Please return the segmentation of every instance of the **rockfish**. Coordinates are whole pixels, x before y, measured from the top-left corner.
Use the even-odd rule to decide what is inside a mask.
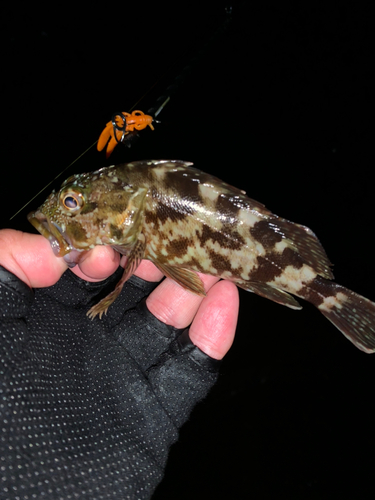
[[[315,306],[358,348],[369,353],[375,351],[375,303],[332,281],[331,265],[323,248],[316,236],[309,228],[289,221],[271,213],[264,205],[246,196],[245,192],[229,185],[217,178],[192,167],[192,163],[175,160],[151,160],[132,162],[72,176],[63,183],[59,192],[52,192],[42,206],[28,215],[28,219],[40,233],[49,239],[56,255],[64,258],[71,266],[78,262],[82,254],[98,245],[109,245],[127,257],[123,277],[112,292],[87,312],[90,317],[102,316],[120,293],[124,283],[134,272],[142,259],[149,259],[167,276],[195,294],[206,295],[197,271],[234,282],[237,286],[294,309],[302,308],[293,296],[307,300]]]

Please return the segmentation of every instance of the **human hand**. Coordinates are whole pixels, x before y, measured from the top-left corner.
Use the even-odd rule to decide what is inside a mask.
[[[208,292],[207,297],[203,298],[191,293],[169,279],[164,280],[147,298],[147,306],[151,313],[161,321],[177,328],[185,328],[192,322],[189,334],[192,342],[204,352],[215,359],[221,359],[227,352],[232,344],[235,332],[238,312],[238,289],[232,282],[224,281],[217,283],[218,279],[211,276],[200,275]],[[0,264],[10,271],[32,288],[46,287],[55,284],[61,276],[68,268],[63,259],[55,257],[47,240],[43,236],[11,230],[0,230]],[[120,255],[108,246],[98,246],[84,255],[79,265],[72,269],[72,272],[81,278],[91,282],[99,282],[113,274],[120,264]],[[163,275],[150,261],[143,261],[135,273],[141,279],[152,282],[160,281]]]
[[[0,323],[2,384],[5,390],[1,412],[3,423],[3,439],[0,444],[0,456],[8,456],[2,477],[6,491],[22,491],[22,495],[87,498],[94,491],[97,498],[123,498],[149,498],[162,476],[170,445],[178,438],[177,430],[188,417],[195,404],[204,397],[217,378],[218,361],[228,350],[233,339],[238,307],[237,289],[233,284],[207,276],[201,276],[208,292],[205,298],[195,296],[167,278],[159,286],[152,282],[161,278],[161,274],[151,263],[144,261],[137,271],[138,278],[131,278],[105,316],[91,320],[86,316],[87,310],[104,288],[119,279],[119,271],[107,279],[117,267],[120,257],[108,247],[98,247],[86,254],[78,266],[69,272],[63,259],[56,259],[45,237],[8,230],[0,231],[0,264],[14,275],[0,271]],[[35,288],[34,295],[24,283]],[[27,469],[27,474],[14,474]]]

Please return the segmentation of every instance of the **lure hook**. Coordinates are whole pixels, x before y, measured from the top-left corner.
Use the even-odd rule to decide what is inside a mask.
[[[111,120],[113,128],[113,136],[115,139],[117,143],[119,143],[123,142],[126,134],[126,131],[127,123],[125,114],[122,112],[114,112],[112,116]],[[118,117],[123,121],[123,125],[121,126],[116,120],[117,116]],[[118,138],[116,131],[122,132],[122,134],[120,138]]]

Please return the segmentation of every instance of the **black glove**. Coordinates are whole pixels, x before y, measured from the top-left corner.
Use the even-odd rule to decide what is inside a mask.
[[[120,279],[121,269],[104,282],[92,283],[81,280],[68,270],[53,287],[33,290],[0,266],[1,362],[1,400],[0,499],[46,498],[51,499],[149,499],[162,477],[170,446],[178,438],[178,428],[186,421],[193,406],[204,397],[216,380],[219,362],[210,358],[191,343],[187,330],[178,330],[159,321],[148,311],[144,299],[156,286],[135,277],[131,278],[114,304],[102,319],[89,320],[85,313]]]

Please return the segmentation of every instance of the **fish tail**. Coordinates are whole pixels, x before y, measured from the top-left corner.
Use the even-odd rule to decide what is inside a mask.
[[[306,294],[303,298],[314,304],[328,320],[332,322],[357,348],[367,353],[373,353],[375,350],[375,303],[364,297],[336,283],[320,277],[317,277],[305,288]]]

